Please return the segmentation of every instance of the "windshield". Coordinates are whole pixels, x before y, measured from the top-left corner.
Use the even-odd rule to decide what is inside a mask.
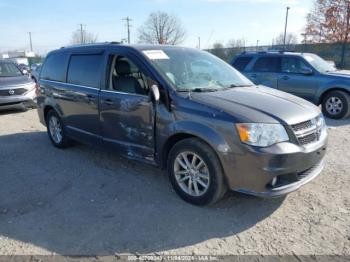
[[[215,91],[238,86],[249,86],[254,85],[248,79],[228,64],[216,57],[206,52],[193,49],[179,48],[164,48],[161,50],[144,50],[143,52],[164,76],[176,87],[177,91]]]
[[[0,63],[0,77],[12,77],[21,76],[22,74],[22,73],[17,66],[11,63]]]
[[[329,62],[326,61],[320,57],[314,54],[304,54],[303,56],[314,68],[320,72],[330,72],[338,70],[336,68],[336,67]]]

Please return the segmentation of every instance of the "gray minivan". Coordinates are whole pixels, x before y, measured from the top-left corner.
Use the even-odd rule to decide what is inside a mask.
[[[62,48],[49,53],[43,65],[39,78],[38,114],[42,123],[47,126],[49,138],[55,147],[64,148],[73,140],[95,145],[130,158],[153,164],[166,169],[173,187],[180,197],[193,204],[202,205],[213,203],[220,199],[228,189],[258,196],[274,197],[292,192],[319,175],[324,167],[324,157],[327,145],[327,130],[323,116],[318,107],[298,97],[273,89],[255,85],[228,64],[209,53],[195,49],[158,45],[124,45],[111,43]]]
[[[262,85],[284,91],[303,98],[317,105],[322,105],[323,112],[327,117],[335,119],[346,118],[350,116],[350,71],[344,70],[338,70],[334,65],[324,60],[315,54],[277,51],[244,52],[236,56],[231,63],[239,71],[256,84]]]

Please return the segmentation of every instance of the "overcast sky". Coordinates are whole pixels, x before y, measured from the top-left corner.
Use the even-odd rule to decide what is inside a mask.
[[[100,42],[109,41],[119,41],[127,36],[125,22],[121,19],[127,16],[132,17],[131,40],[134,44],[137,40],[137,29],[146,19],[150,12],[159,10],[178,15],[187,31],[187,37],[184,46],[197,47],[198,37],[201,37],[202,48],[209,48],[216,40],[226,44],[230,39],[245,39],[248,45],[255,45],[257,40],[262,44],[270,44],[272,39],[284,30],[285,10],[286,6],[290,6],[288,31],[297,34],[299,38],[305,24],[305,17],[313,2],[312,0],[182,0],[76,0],[61,0],[57,1],[47,0],[0,0],[0,51],[20,49],[29,49],[29,41],[28,32],[32,31],[33,46],[35,52],[43,54],[50,50],[69,44],[73,31],[78,29],[80,23],[84,24],[87,30],[97,35]]]

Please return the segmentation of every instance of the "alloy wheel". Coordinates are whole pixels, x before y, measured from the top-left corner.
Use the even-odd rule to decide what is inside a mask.
[[[206,193],[209,187],[210,183],[210,177],[208,168],[204,160],[200,156],[193,152],[188,151],[182,152],[176,157],[174,165],[174,173],[177,183],[182,190],[189,195],[197,197],[201,196]]]

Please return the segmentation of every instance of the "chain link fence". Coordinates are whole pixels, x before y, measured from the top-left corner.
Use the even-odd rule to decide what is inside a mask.
[[[330,44],[326,43],[321,43],[319,44],[306,44],[288,45],[286,48],[287,51],[300,52],[310,53],[314,53],[322,57],[323,59],[334,62],[336,66],[340,68],[342,48],[342,43],[334,43]],[[240,53],[246,51],[260,51],[279,50],[283,50],[283,45],[271,45],[269,46],[254,46],[246,47],[224,48],[211,49],[206,50],[213,54],[230,63],[234,57]],[[343,69],[350,69],[350,52],[345,52],[345,61]],[[349,50],[350,44],[348,44],[345,50]]]

